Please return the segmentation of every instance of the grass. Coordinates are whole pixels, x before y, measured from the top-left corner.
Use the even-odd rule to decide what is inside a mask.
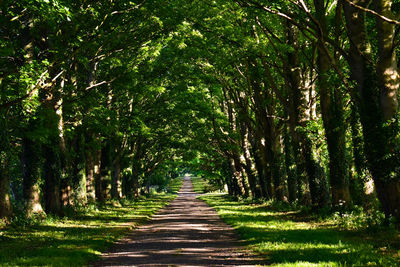
[[[175,196],[182,183],[182,179],[174,179],[170,185],[170,193],[155,194],[132,201],[122,200],[122,204],[111,202],[98,207],[92,206],[77,214],[62,218],[48,217],[42,220],[29,224],[14,223],[0,230],[0,266],[81,266],[97,259],[99,255],[130,230],[149,219],[151,215],[171,201]]]
[[[193,188],[196,193],[206,193],[208,186],[209,186],[207,181],[204,179],[200,177],[191,177],[192,185],[193,183]]]
[[[246,201],[236,201],[225,194],[207,194],[199,197],[217,210],[223,220],[234,227],[249,248],[265,257],[267,263],[276,266],[400,266],[400,233],[394,229],[378,229],[374,231],[366,229],[351,230],[340,227],[331,220],[327,219],[323,220],[316,218],[302,215],[300,211],[275,207],[268,204],[256,204]]]

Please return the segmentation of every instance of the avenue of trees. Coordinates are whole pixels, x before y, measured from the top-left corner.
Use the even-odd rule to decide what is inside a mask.
[[[113,198],[136,197],[150,185],[178,175],[178,170],[183,166],[227,188],[230,195],[310,205],[315,208],[349,208],[353,205],[362,205],[366,210],[379,207],[387,217],[400,218],[400,142],[398,97],[399,83],[397,55],[400,42],[399,29],[400,2],[388,0],[213,0],[119,1],[35,0],[7,1],[1,3],[0,41],[0,218],[10,218],[14,210],[23,208],[25,214],[44,213],[63,215],[63,208]]]

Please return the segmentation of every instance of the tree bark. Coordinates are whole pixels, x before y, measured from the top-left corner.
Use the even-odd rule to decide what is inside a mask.
[[[88,150],[85,161],[86,182],[86,193],[88,202],[94,202],[96,198],[95,193],[94,171],[95,162],[94,161],[94,157],[93,153],[89,150]]]
[[[47,131],[47,139],[42,146],[44,159],[43,173],[44,179],[44,201],[46,213],[51,214],[62,215],[62,209],[60,195],[60,186],[62,166],[60,156],[60,133],[59,128],[60,118],[57,112],[57,106],[58,102],[53,90],[42,90],[41,94],[42,100],[42,120],[45,122],[44,127]]]
[[[297,192],[298,185],[297,182],[297,169],[295,165],[294,157],[293,152],[293,148],[292,144],[293,144],[290,134],[289,135],[287,127],[285,127],[284,136],[284,145],[285,161],[285,165],[287,177],[288,193],[288,199],[289,203],[294,203],[297,199],[298,201]]]
[[[7,123],[8,119],[6,115],[7,113],[0,109],[0,219],[8,220],[12,216],[12,211],[10,198],[9,191],[10,184],[9,183],[9,174],[10,152],[10,147],[8,127]]]
[[[230,182],[232,190],[233,196],[235,196],[237,197],[242,195],[242,191],[240,187],[239,181],[237,175],[234,160],[235,159],[231,158],[229,159],[230,175],[231,175],[229,179],[230,179]]]
[[[243,155],[245,159],[245,163],[244,168],[246,172],[248,179],[252,197],[256,198],[260,198],[261,194],[261,193],[258,186],[257,185],[257,181],[255,175],[254,165],[251,159],[250,144],[250,130],[246,125],[245,123],[242,123],[241,131]]]
[[[344,1],[344,10],[350,43],[350,57],[349,62],[351,69],[351,77],[358,83],[353,92],[353,96],[357,105],[363,130],[366,157],[376,188],[378,198],[381,202],[383,210],[387,218],[392,215],[400,219],[400,173],[398,168],[400,164],[399,137],[397,103],[398,99],[397,94],[399,84],[396,55],[393,48],[394,26],[377,18],[377,30],[379,38],[378,47],[378,63],[373,67],[371,47],[367,39],[365,20],[365,12]],[[374,0],[375,9],[386,16],[391,17],[390,5],[392,1]],[[364,8],[370,1],[353,1]]]
[[[23,194],[27,215],[29,217],[36,213],[44,213],[40,200],[40,190],[38,185],[38,181],[40,177],[40,151],[42,147],[26,137],[22,141],[22,151],[20,159],[21,159],[22,170],[23,186]]]
[[[260,147],[257,142],[261,141],[256,137],[255,137],[251,139],[251,150],[257,172],[257,177],[260,188],[260,192],[261,196],[262,197],[266,199],[269,197],[266,186],[265,181],[264,171],[260,154]]]
[[[111,195],[113,199],[119,199],[121,196],[121,186],[120,175],[121,169],[120,162],[120,158],[121,157],[117,156],[113,163],[113,168],[111,188]]]
[[[318,74],[318,85],[320,96],[321,113],[326,135],[329,157],[329,174],[333,206],[349,206],[351,201],[350,197],[348,173],[348,165],[346,159],[345,130],[343,102],[343,97],[336,85],[329,83],[328,78],[331,68],[331,64],[327,48],[325,45],[325,37],[328,36],[325,13],[325,0],[314,0],[314,4],[316,9],[316,17],[319,23],[319,27],[320,35],[317,43],[318,55],[317,62]]]
[[[8,168],[4,166],[9,166],[9,160],[8,155],[4,151],[0,151],[0,219],[3,219],[8,220],[10,217],[12,213],[10,198],[9,191],[9,177]]]
[[[58,148],[58,144],[52,144],[45,144],[43,147],[43,151],[45,156],[44,167],[43,169],[44,173],[44,197],[45,209],[46,213],[51,214],[62,215],[59,191],[60,193],[60,179],[61,175],[60,170],[61,167]]]
[[[102,202],[104,201],[102,183],[101,164],[101,155],[102,151],[101,148],[101,144],[99,140],[97,140],[98,144],[98,146],[95,150],[94,157],[94,177],[95,193],[95,197],[98,202]]]

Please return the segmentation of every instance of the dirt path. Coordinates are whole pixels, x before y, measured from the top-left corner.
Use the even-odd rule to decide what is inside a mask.
[[[184,177],[184,183],[177,198],[166,207],[154,216],[148,224],[140,227],[118,243],[108,252],[102,255],[102,259],[92,265],[97,266],[219,266],[223,265],[240,266],[253,266],[262,262],[244,250],[235,236],[233,229],[221,221],[216,212],[202,201],[197,199],[189,177]]]

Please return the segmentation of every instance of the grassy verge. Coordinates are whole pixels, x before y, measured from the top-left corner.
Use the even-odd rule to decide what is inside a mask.
[[[377,229],[373,230],[363,229],[353,230],[341,228],[331,220],[320,220],[301,215],[299,210],[276,208],[267,204],[254,204],[244,201],[235,201],[225,194],[209,194],[199,197],[217,210],[223,220],[234,227],[248,246],[254,251],[263,255],[268,263],[277,266],[400,266],[400,233],[393,229]]]
[[[95,259],[107,248],[133,228],[149,219],[151,215],[171,201],[176,196],[175,192],[179,189],[183,179],[174,179],[171,184],[171,193],[160,193],[132,201],[110,202],[99,207],[93,206],[88,207],[74,215],[62,218],[56,218],[48,217],[42,220],[32,221],[28,223],[14,223],[5,228],[0,230],[0,266],[19,266],[23,265],[38,266],[82,266]]]
[[[206,192],[208,185],[207,181],[200,177],[191,177],[192,185],[193,183],[193,188],[196,193],[206,193]]]

